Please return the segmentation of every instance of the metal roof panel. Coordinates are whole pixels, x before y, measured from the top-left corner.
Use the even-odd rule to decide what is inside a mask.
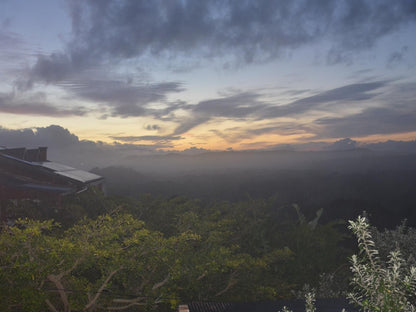
[[[83,183],[86,183],[94,181],[103,179],[102,177],[86,171],[73,169],[75,170],[61,171],[56,171],[55,173],[59,175],[64,176]]]
[[[61,172],[59,171],[64,171],[75,170],[75,168],[69,166],[54,162],[49,162],[50,161],[46,162],[42,162],[38,164],[41,166],[50,169],[54,171]]]

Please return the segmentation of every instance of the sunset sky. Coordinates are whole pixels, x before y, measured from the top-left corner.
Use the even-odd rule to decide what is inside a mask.
[[[412,0],[332,0],[307,1],[215,0],[90,1],[72,0],[0,0],[0,124],[3,130],[35,129],[57,124],[83,140],[122,144],[136,144],[150,149],[183,150],[192,147],[215,150],[272,148],[286,143],[331,142],[346,138],[367,142],[416,139],[416,1]]]

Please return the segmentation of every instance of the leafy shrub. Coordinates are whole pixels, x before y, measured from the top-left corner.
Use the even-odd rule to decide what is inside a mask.
[[[407,266],[399,250],[390,251],[387,262],[383,263],[378,255],[379,253],[375,246],[369,227],[370,227],[365,217],[358,217],[356,222],[350,221],[350,228],[358,239],[359,255],[353,255],[351,259],[353,277],[351,282],[353,287],[353,292],[348,294],[348,298],[359,306],[365,311],[378,311],[382,312],[386,311],[415,311],[416,307],[414,303],[416,288],[416,268]]]
[[[349,221],[349,228],[357,238],[359,250],[358,255],[351,256],[351,269],[353,276],[351,282],[353,289],[347,296],[351,302],[360,307],[362,311],[381,312],[399,311],[410,312],[416,311],[416,267],[410,265],[406,263],[398,249],[389,253],[387,260],[383,262],[380,257],[371,233],[369,224],[365,217],[359,216],[356,221]],[[308,293],[305,298],[306,300],[306,312],[314,312],[314,293]],[[283,312],[291,312],[288,308],[284,307]]]

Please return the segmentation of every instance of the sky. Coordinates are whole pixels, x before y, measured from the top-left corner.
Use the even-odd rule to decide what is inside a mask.
[[[295,0],[291,1],[263,0],[192,0],[115,1],[49,0],[0,0],[0,138],[28,137],[47,132],[49,139],[59,141],[60,135],[68,139],[154,151],[271,149],[277,146],[341,141],[347,137],[360,142],[375,143],[389,140],[408,141],[416,139],[416,4],[415,0]]]

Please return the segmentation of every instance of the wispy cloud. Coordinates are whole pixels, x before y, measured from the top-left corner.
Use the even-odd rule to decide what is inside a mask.
[[[59,107],[55,105],[48,103],[45,95],[41,93],[35,94],[29,99],[25,97],[20,97],[13,94],[8,94],[0,93],[0,112],[5,113],[13,114],[30,115],[51,116],[56,117],[60,117],[81,116],[86,114],[86,109],[79,107],[73,107],[69,108]]]
[[[405,110],[394,108],[369,108],[360,113],[344,117],[336,118],[326,118],[317,120],[316,123],[323,127],[319,135],[321,137],[337,138],[346,137],[357,137],[366,136],[374,134],[386,134],[410,132],[415,130],[416,120],[416,108]]]
[[[378,93],[373,91],[380,89],[388,84],[387,82],[379,81],[376,82],[353,84],[321,92],[315,95],[302,98],[284,105],[277,105],[280,103],[270,103],[263,100],[264,95],[253,92],[244,92],[226,97],[204,101],[192,106],[188,106],[190,117],[182,121],[175,131],[175,135],[181,134],[216,117],[234,120],[270,120],[282,117],[299,117],[313,110],[321,109],[325,111],[329,109],[336,110],[339,106],[348,103],[360,103],[374,98]],[[245,132],[245,136],[258,134],[274,130],[282,132],[287,132],[288,123],[286,121],[278,126],[268,127],[262,129],[248,130]],[[290,124],[291,131],[296,131],[294,124]],[[299,130],[303,132],[303,127],[298,123]]]
[[[126,81],[105,79],[107,80],[90,79],[79,81],[73,84],[69,84],[66,88],[73,96],[89,100],[96,103],[102,104],[110,109],[113,116],[129,117],[136,116],[142,116],[152,114],[152,112],[146,109],[146,104],[161,102],[165,101],[167,94],[183,91],[183,89],[180,83],[175,82],[139,84]]]
[[[375,134],[403,133],[408,132],[415,131],[416,119],[416,108],[415,104],[416,90],[416,83],[398,83],[394,84],[390,84],[382,98],[377,101],[377,107],[373,102],[371,107],[363,107],[361,111],[357,113],[335,118],[323,118],[316,120],[317,128],[317,135],[320,137],[357,137]]]
[[[173,141],[180,140],[183,138],[179,136],[169,136],[171,135],[165,136],[152,135],[148,135],[146,136],[111,136],[111,138],[118,141],[127,142],[136,142],[143,141],[164,142],[168,142]]]
[[[318,108],[323,105],[330,103],[335,106],[338,104],[343,104],[347,102],[356,102],[365,101],[374,98],[378,93],[370,92],[385,86],[387,82],[378,81],[376,82],[353,84],[348,85],[326,91],[324,91],[312,96],[302,98],[285,105],[272,107],[268,108],[265,113],[261,118],[281,117],[305,113],[306,112]]]

